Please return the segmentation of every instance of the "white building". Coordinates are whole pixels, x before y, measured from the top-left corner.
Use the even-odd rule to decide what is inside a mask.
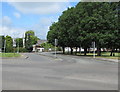
[[[43,52],[44,50],[44,48],[40,46],[42,43],[46,43],[48,41],[46,40],[38,40],[36,44],[34,45],[33,46],[33,52]]]

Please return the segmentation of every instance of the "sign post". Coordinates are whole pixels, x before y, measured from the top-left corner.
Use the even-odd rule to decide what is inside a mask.
[[[18,42],[17,46],[18,44],[17,49],[17,53],[19,53],[19,40],[18,38]]]
[[[95,40],[93,43],[93,58],[95,58]]]

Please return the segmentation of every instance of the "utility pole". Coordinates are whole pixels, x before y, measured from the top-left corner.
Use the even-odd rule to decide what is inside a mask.
[[[19,37],[18,39],[18,44],[17,49],[17,53],[19,53]]]
[[[4,42],[4,52],[5,54],[6,44],[6,39]]]
[[[15,52],[16,42],[14,37],[13,39],[13,45],[14,51],[14,55],[15,57]]]
[[[23,48],[25,48],[25,33],[23,33]]]

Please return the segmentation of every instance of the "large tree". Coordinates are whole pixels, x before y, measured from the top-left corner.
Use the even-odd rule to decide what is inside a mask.
[[[119,25],[118,23],[119,19],[118,14],[119,12],[118,3],[108,2],[79,2],[76,7],[69,8],[65,11],[62,14],[59,18],[57,23],[53,24],[50,28],[50,30],[48,33],[48,40],[53,43],[55,38],[57,38],[60,46],[64,48],[65,47],[70,47],[71,49],[71,55],[72,53],[72,48],[74,47],[78,47],[82,46],[84,48],[84,52],[85,56],[87,52],[87,48],[91,48],[91,44],[94,40],[96,42],[97,52],[98,55],[101,55],[101,48],[107,48],[112,49],[111,52],[115,49],[117,49],[120,47],[119,44]]]
[[[35,35],[34,31],[32,30],[30,30],[26,32],[25,35],[25,47],[30,53],[32,51],[33,47],[33,45],[37,43],[38,39]]]
[[[90,2],[84,3],[84,2],[82,3],[78,3],[77,7],[76,5],[76,9],[78,16],[77,14],[78,20],[78,26],[81,26],[81,32],[82,30],[80,37],[81,35],[84,39],[83,40],[83,47],[85,47],[85,53],[87,49],[88,48],[90,43],[92,43],[92,41],[95,41],[96,43],[98,55],[101,55],[101,47],[103,47],[105,42],[110,43],[107,45],[111,46],[111,48],[115,46],[115,39],[116,37],[114,35],[114,31],[116,34],[117,29],[116,20],[116,13],[115,15],[117,3],[110,3],[96,2],[88,3]],[[107,39],[106,41],[104,38],[104,37]],[[110,44],[112,45],[109,45]]]
[[[5,48],[6,46],[5,51],[8,52],[13,52],[13,40],[11,36],[7,36],[5,37],[6,43],[6,45]]]
[[[2,52],[4,51],[4,47],[5,37],[4,36],[0,36],[0,48]]]
[[[23,38],[17,38],[16,41],[16,46],[23,47]]]

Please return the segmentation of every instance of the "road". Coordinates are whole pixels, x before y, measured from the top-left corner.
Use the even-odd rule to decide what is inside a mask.
[[[102,61],[91,58],[80,57],[76,56],[62,55],[58,55],[57,54],[58,58],[56,58],[40,55],[33,53],[27,53],[23,55],[30,57],[28,58],[19,58],[3,59],[2,62],[2,89],[5,90],[117,90],[118,88],[118,63],[105,61]]]

